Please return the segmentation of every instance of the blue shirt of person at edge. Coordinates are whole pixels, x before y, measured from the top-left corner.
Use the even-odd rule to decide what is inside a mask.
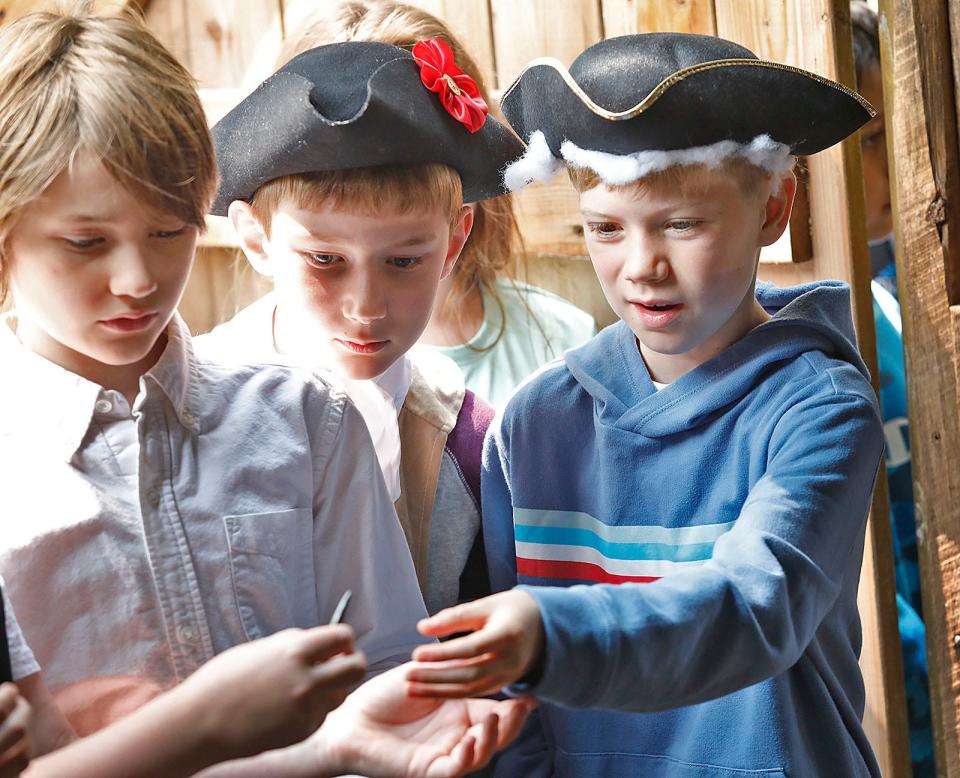
[[[878,241],[871,241],[872,286],[879,369],[880,397],[886,447],[886,467],[891,515],[899,626],[902,648],[914,778],[931,778],[935,776],[924,622],[922,617],[915,514],[913,498],[910,441],[901,322],[892,236]]]

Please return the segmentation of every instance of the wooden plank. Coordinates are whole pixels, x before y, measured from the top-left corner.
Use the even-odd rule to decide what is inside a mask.
[[[659,31],[687,32],[712,35],[716,34],[716,23],[713,0],[602,0],[602,16],[604,28],[604,37]]]
[[[891,531],[884,473],[882,466],[871,511],[858,601],[864,636],[861,664],[868,697],[864,725],[885,776],[909,776],[909,754],[892,557]],[[873,376],[877,377],[876,348],[870,288],[870,263],[867,249],[858,137],[854,136],[841,144],[808,159],[810,222],[812,226],[814,275],[820,278],[838,278],[851,283],[859,346]],[[717,27],[719,35],[741,42],[760,56],[798,66],[851,85],[854,80],[848,0],[810,0],[806,2],[765,2],[761,0],[715,0]]]
[[[935,746],[938,776],[960,778],[960,645],[960,517],[957,510],[957,496],[960,492],[960,419],[957,412],[960,407],[960,312],[951,296],[948,268],[956,269],[957,258],[949,240],[949,230],[957,224],[960,191],[945,169],[957,156],[956,103],[950,96],[952,82],[949,41],[944,45],[943,5],[907,0],[882,0],[880,7],[880,33],[889,162],[906,355],[909,368],[907,379],[914,485]],[[954,41],[960,31],[953,27]]]
[[[281,0],[282,35],[284,40],[298,33],[305,24],[319,12],[332,5],[332,3],[319,3],[314,0]]]
[[[188,24],[188,10],[186,0],[155,0],[148,9],[145,16],[147,25],[153,33],[183,66],[192,71],[191,45]]]
[[[583,229],[579,212],[579,196],[564,173],[557,176],[552,182],[545,184],[532,184],[514,195],[517,219],[527,252],[531,254],[555,254],[571,256],[583,256],[586,250],[583,240]]]
[[[281,43],[281,10],[279,0],[189,0],[154,0],[146,15],[148,25],[162,41],[191,71],[201,88],[223,88],[238,87],[248,92],[273,72]]]
[[[511,0],[491,0],[495,56],[499,85],[503,88],[509,86],[528,61],[539,56],[553,56],[567,65],[586,48],[601,39],[603,26],[597,2],[579,2],[575,0],[530,0],[524,3],[516,3]],[[517,197],[518,219],[528,252],[579,256],[584,253],[577,195],[564,175],[549,184],[528,187]]]
[[[525,261],[519,263],[512,270],[513,275],[517,280],[546,289],[572,302],[592,316],[600,328],[616,322],[617,318],[606,299],[589,258],[585,256],[577,257],[550,255],[527,256]]]
[[[809,262],[799,263],[787,260],[785,261],[761,261],[758,268],[758,279],[770,282],[780,287],[796,285],[816,281],[813,263]]]
[[[488,0],[405,0],[408,4],[419,7],[444,21],[464,46],[479,67],[487,87],[492,90],[499,87],[495,60],[491,11]]]
[[[495,57],[499,85],[503,88],[509,86],[529,60],[542,56],[552,56],[567,65],[586,48],[604,37],[599,6],[595,0],[584,2],[577,0],[529,0],[519,4],[512,0],[491,0]]]
[[[419,8],[441,19],[461,42],[478,66],[488,89],[494,90],[497,86],[492,33],[491,14],[487,0],[405,0],[406,4]],[[315,0],[280,0],[283,16],[283,33],[285,38],[298,35],[306,24],[332,7],[334,3],[319,3]]]
[[[200,248],[192,273],[179,308],[192,333],[200,334],[209,330],[264,294],[272,287],[270,281],[254,272],[239,251],[226,249]]]
[[[69,9],[65,4],[56,0],[0,0],[0,25],[10,22],[31,11],[39,10],[52,11],[62,8]],[[98,12],[110,14],[118,13],[131,6],[138,8],[142,12],[146,10],[149,5],[149,0],[97,0],[93,4],[94,9]]]
[[[744,44],[761,58],[774,60],[796,65],[805,60],[801,51],[808,35],[791,35],[791,30],[807,32],[798,27],[799,17],[822,6],[823,0],[815,0],[808,4],[797,2],[789,3],[785,0],[715,0],[717,35]],[[823,29],[822,22],[817,24],[815,29]]]
[[[948,48],[952,53],[953,86],[955,106],[954,104],[955,115],[960,115],[960,49],[949,44],[953,41],[960,41],[960,0],[946,0],[949,19],[949,31],[947,36]],[[960,131],[960,122],[958,122],[958,131]]]

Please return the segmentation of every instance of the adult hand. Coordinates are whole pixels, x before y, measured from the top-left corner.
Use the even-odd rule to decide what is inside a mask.
[[[317,756],[331,774],[356,773],[373,778],[452,778],[483,767],[497,751],[507,745],[518,733],[535,702],[529,699],[498,701],[483,699],[450,700],[416,699],[406,695],[406,676],[412,667],[408,664],[388,671],[368,681],[351,694],[342,706],[329,715],[313,740]]]
[[[471,632],[466,636],[440,643],[418,646],[412,655],[416,663],[408,673],[408,691],[412,696],[441,698],[475,697],[493,693],[525,676],[533,669],[543,650],[544,630],[538,603],[527,593],[518,588],[444,610],[418,624],[418,629],[425,635],[440,637],[462,632]]]

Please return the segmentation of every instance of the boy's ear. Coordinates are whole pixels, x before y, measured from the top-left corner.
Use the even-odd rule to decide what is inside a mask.
[[[447,278],[453,270],[473,227],[475,208],[475,204],[468,204],[461,207],[457,221],[451,229],[450,238],[442,272],[441,279]]]
[[[776,242],[787,228],[797,189],[797,180],[794,172],[790,171],[781,176],[778,189],[774,181],[773,187],[764,207],[764,219],[760,233],[760,246],[769,246]]]
[[[241,249],[251,265],[259,273],[268,277],[273,275],[272,269],[266,249],[267,241],[267,236],[262,224],[247,201],[232,201],[228,209],[228,215],[233,225],[238,238]]]

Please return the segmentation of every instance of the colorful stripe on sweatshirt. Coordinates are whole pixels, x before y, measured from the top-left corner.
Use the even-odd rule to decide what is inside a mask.
[[[543,579],[605,583],[648,583],[673,573],[701,565],[712,556],[715,541],[733,527],[735,522],[677,527],[653,525],[609,525],[583,512],[516,508],[513,513],[518,575],[522,580]]]

